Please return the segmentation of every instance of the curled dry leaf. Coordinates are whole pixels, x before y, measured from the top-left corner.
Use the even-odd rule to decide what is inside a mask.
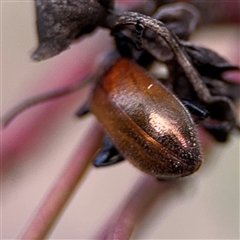
[[[58,54],[69,47],[73,40],[78,38],[85,34],[92,32],[97,26],[99,26],[104,19],[107,12],[112,6],[112,1],[108,1],[104,0],[100,1],[96,0],[91,1],[79,0],[56,1],[42,0],[36,0],[37,22],[37,26],[39,41],[39,45],[36,51],[33,53],[32,58],[35,60],[43,60],[54,56]]]
[[[231,64],[227,60],[220,56],[216,53],[209,49],[201,47],[191,44],[186,44],[184,49],[190,58],[193,64],[198,70],[201,75],[206,76],[212,78],[220,78],[224,71],[239,70],[239,67]]]
[[[153,16],[153,18],[157,19],[163,22],[167,27],[170,30],[175,34],[181,39],[187,40],[192,32],[194,31],[198,23],[200,18],[200,14],[198,10],[192,5],[185,3],[177,3],[173,4],[170,4],[164,5],[158,9],[156,13]]]

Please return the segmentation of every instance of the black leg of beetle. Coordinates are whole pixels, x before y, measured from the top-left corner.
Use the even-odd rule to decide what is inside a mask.
[[[111,35],[115,37],[115,39],[116,47],[121,56],[129,58],[132,58],[132,51],[130,46],[135,46],[135,45],[134,41],[130,38],[126,36],[122,33],[118,31],[113,31],[112,30]]]
[[[181,101],[185,107],[189,110],[190,114],[193,116],[194,120],[194,121],[198,122],[203,120],[207,118],[208,116],[209,118],[209,112],[204,107],[199,105],[199,104],[194,103],[191,101],[187,100],[183,99],[185,100],[181,100]]]
[[[138,20],[137,23],[135,27],[136,27],[136,32],[137,38],[135,46],[136,46],[137,50],[141,50],[142,48],[142,37],[144,28],[140,23]]]
[[[89,113],[90,112],[89,107],[89,102],[88,101],[86,102],[77,110],[76,115],[78,117],[82,117]]]
[[[103,144],[100,150],[95,158],[93,162],[94,166],[99,167],[108,166],[119,162],[123,160],[124,160],[124,158],[118,151],[112,141],[108,135],[105,135],[104,139],[103,140]]]
[[[118,50],[122,57],[123,56],[128,58],[132,58],[132,51],[130,46],[132,46],[136,48],[137,50],[141,50],[142,44],[142,36],[144,27],[138,22],[137,21],[136,27],[136,31],[137,39],[138,40],[134,41],[129,37],[123,34],[122,32],[118,31],[113,31],[112,30],[111,35],[115,37],[116,46]]]

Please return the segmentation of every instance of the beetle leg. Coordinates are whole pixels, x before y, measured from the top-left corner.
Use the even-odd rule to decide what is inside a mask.
[[[135,45],[137,49],[137,50],[141,50],[142,48],[142,37],[144,28],[140,23],[140,21],[137,21],[136,27],[135,25],[137,38]]]
[[[128,57],[132,58],[132,52],[130,46],[134,46],[136,50],[142,50],[142,37],[144,28],[139,21],[138,21],[135,27],[136,29],[136,41],[133,41],[132,39],[121,32],[119,31],[114,31],[114,29],[111,33],[111,35],[115,37],[116,45],[118,50],[121,55],[121,56]]]
[[[223,100],[222,105],[218,106],[219,102],[215,103],[212,107],[208,106],[207,109],[199,105],[188,100],[183,99],[185,100],[181,100],[181,101],[188,110],[193,117],[195,122],[198,123],[203,120],[209,117],[209,119],[208,119],[202,123],[202,125],[217,141],[222,142],[226,142],[231,131],[235,126],[239,130],[239,126],[235,123],[233,113],[229,110],[227,111],[228,107],[227,103],[224,106],[224,102]],[[219,109],[224,108],[225,106],[227,114],[224,116],[218,115],[219,111]]]
[[[130,46],[135,46],[135,44],[133,40],[121,32],[119,31],[113,31],[112,30],[111,35],[115,37],[115,39],[116,47],[121,56],[127,57],[128,58],[132,58],[132,51]]]
[[[190,100],[189,100],[183,99],[185,100],[181,100],[181,101],[186,108],[187,108],[190,113],[194,118],[195,122],[197,122],[198,124],[198,122],[203,120],[209,117],[209,112],[202,106],[193,102]]]
[[[93,162],[94,166],[98,167],[107,166],[117,163],[125,159],[124,158],[120,153],[119,153],[114,144],[108,135],[105,135],[102,146],[98,153]]]

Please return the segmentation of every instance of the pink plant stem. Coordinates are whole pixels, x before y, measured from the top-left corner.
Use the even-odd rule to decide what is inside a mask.
[[[160,196],[165,196],[167,192],[171,189],[172,183],[171,181],[157,181],[154,177],[150,176],[144,176],[139,182],[135,188],[131,192],[123,207],[119,212],[115,213],[111,219],[107,222],[106,227],[99,237],[93,239],[111,239],[126,240],[130,238],[135,227],[141,219],[146,214],[149,209]],[[113,225],[112,222],[116,222]]]
[[[85,88],[81,91],[81,95],[77,94],[69,98],[57,101],[54,101],[50,104],[43,104],[36,113],[31,115],[27,114],[23,114],[14,120],[11,125],[4,129],[0,129],[2,136],[2,147],[1,164],[1,168],[5,170],[13,162],[18,160],[20,155],[25,153],[39,144],[39,138],[40,140],[42,135],[46,137],[50,129],[46,129],[56,122],[56,120],[60,117],[62,113],[66,111],[76,100],[80,101],[84,99],[80,95],[86,96],[86,90]],[[69,67],[63,68],[63,71],[54,70],[53,73],[49,73],[47,77],[40,82],[32,91],[35,92],[38,87],[43,92],[47,85],[51,85],[48,89],[56,89],[55,85],[62,86],[62,88],[67,85],[70,86],[74,85],[77,80],[79,80],[79,85],[83,81],[88,72],[90,72],[92,67],[89,62],[86,63],[77,68],[77,66],[73,69]],[[61,66],[56,66],[56,69],[60,68]],[[21,138],[21,141],[18,140]]]
[[[112,239],[125,240],[130,239],[134,229],[147,213],[150,208],[161,198],[165,198],[169,192],[174,191],[177,186],[182,183],[178,179],[170,181],[158,181],[152,176],[145,175],[136,181],[138,184],[136,185],[127,198],[123,206],[118,208],[117,209],[106,223],[104,228],[97,235],[91,239],[108,239],[108,240]],[[213,139],[202,129],[198,127],[198,133],[201,140],[202,138],[202,145],[205,155],[207,155],[213,143]]]
[[[83,88],[86,83],[86,80],[91,79],[90,77],[83,77],[83,79],[86,79],[84,84],[83,80],[72,85],[71,85],[57,89],[44,93],[35,96],[28,99],[27,99],[8,112],[4,117],[2,121],[3,125],[3,127],[5,127],[19,114],[26,110],[31,106],[35,106],[40,103],[54,99],[56,99],[75,92]]]
[[[36,213],[29,225],[24,232],[20,237],[20,239],[44,239],[50,231],[60,215],[74,191],[78,183],[84,175],[90,163],[100,144],[100,141],[102,137],[102,129],[98,123],[95,120],[90,129],[86,135],[84,139],[91,139],[91,144],[86,143],[80,144],[76,151],[71,158],[67,165],[63,171],[57,179],[53,186],[39,208]],[[93,135],[97,137],[92,138]]]

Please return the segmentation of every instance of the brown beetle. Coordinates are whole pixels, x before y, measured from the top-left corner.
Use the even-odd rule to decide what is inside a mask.
[[[179,100],[168,90],[161,84],[152,78],[139,66],[133,62],[124,58],[120,58],[107,72],[98,84],[94,91],[90,104],[90,109],[102,124],[111,137],[116,147],[126,159],[143,171],[155,176],[160,179],[165,178],[173,178],[186,176],[192,174],[200,167],[202,159],[202,155],[191,116]]]
[[[40,1],[36,3],[38,15],[38,29],[40,44],[33,56],[34,60],[42,60],[50,57],[66,49],[73,40],[90,32],[96,27],[101,26],[110,30],[111,35],[115,37],[116,47],[120,55],[135,60],[137,64],[123,58],[116,62],[97,85],[91,100],[90,109],[97,117],[109,134],[113,141],[107,139],[104,143],[94,162],[94,166],[107,166],[127,158],[140,169],[159,178],[169,178],[186,176],[196,171],[201,163],[201,152],[190,113],[199,120],[205,120],[200,123],[217,141],[226,142],[232,130],[240,128],[237,122],[234,103],[239,100],[239,85],[226,82],[222,76],[225,71],[240,69],[208,49],[198,47],[185,41],[196,25],[198,17],[198,11],[187,4],[179,4],[160,7],[156,14],[152,17],[136,12],[124,12],[119,15],[118,11],[113,11],[113,1],[93,1],[89,4],[84,1],[72,1],[63,3]],[[17,108],[4,121],[5,125],[15,116],[25,108],[40,102],[75,91],[85,85],[78,85],[38,97]],[[140,65],[147,69],[155,62],[162,63],[167,66],[169,73],[168,79],[164,82],[171,92],[158,82],[148,76],[146,72],[137,65]],[[89,111],[89,106],[85,105],[78,113],[79,117]],[[55,20],[45,25],[41,19],[50,20],[53,15]],[[94,73],[92,79],[99,78]],[[177,17],[176,10],[181,14]],[[61,23],[68,23],[59,25],[59,18]],[[97,15],[91,14],[97,12]]]

